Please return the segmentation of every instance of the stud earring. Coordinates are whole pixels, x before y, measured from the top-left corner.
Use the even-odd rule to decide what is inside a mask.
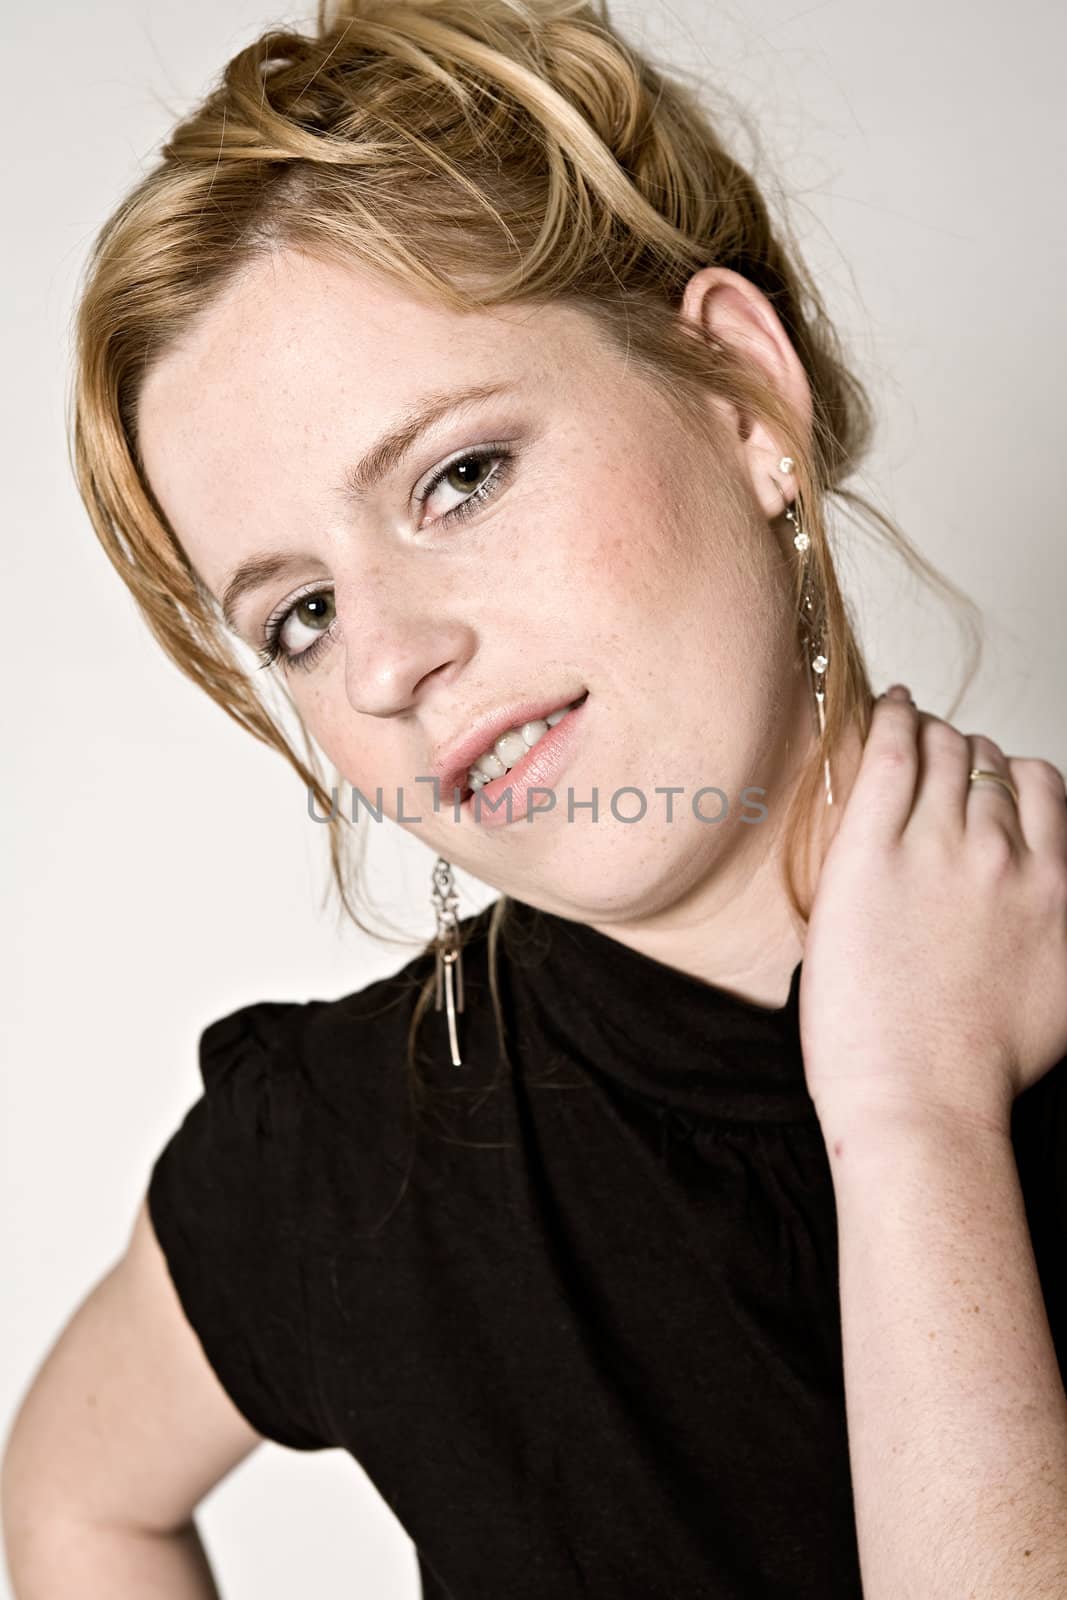
[[[802,529],[795,501],[786,506],[785,517],[794,527],[793,543],[802,558],[805,579],[802,599],[808,640],[814,697],[820,736],[825,730],[825,688],[829,661],[824,638],[815,632],[810,615],[814,611],[808,556],[811,541],[809,535]],[[829,759],[824,757],[824,778],[828,805],[833,803]],[[779,471],[788,476],[794,472],[795,462],[789,456],[783,456],[778,463]]]
[[[439,855],[434,865],[432,877],[432,898],[437,920],[435,943],[435,1011],[439,1012],[445,1004],[451,1060],[454,1066],[462,1066],[457,1033],[457,1013],[464,1010],[462,951],[457,922],[458,899],[450,863]]]

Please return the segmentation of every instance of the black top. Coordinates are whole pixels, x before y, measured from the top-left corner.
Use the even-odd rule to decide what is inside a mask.
[[[450,1065],[445,1018],[431,1008],[420,1029],[420,1067],[433,1095],[415,1123],[404,1056],[416,981],[433,970],[430,953],[343,1000],[253,1003],[206,1027],[199,1045],[204,1090],[153,1166],[149,1212],[187,1315],[225,1389],[257,1431],[293,1449],[343,1448],[359,1461],[416,1545],[426,1600],[862,1600],[847,1445],[833,1183],[798,1044],[799,963],[784,1008],[760,1007],[633,950],[587,926],[513,903],[516,932],[497,951],[512,1070],[500,1069],[487,972],[487,909],[464,922],[466,1009],[459,1019],[465,1066]],[[1015,1102],[1012,1131],[1034,1247],[1061,1368],[1067,1375],[1067,1058]]]

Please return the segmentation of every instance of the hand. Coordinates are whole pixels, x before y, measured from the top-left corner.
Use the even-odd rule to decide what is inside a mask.
[[[1062,773],[1048,761],[1005,757],[995,743],[980,735],[966,735],[904,699],[879,698],[852,789],[820,870],[805,942],[800,995],[800,1026],[807,1084],[819,1114],[947,1119],[1010,1132],[1012,1101],[1067,1054],[1067,801]],[[972,767],[1000,772],[1015,785],[1019,806],[999,783],[967,780]]]

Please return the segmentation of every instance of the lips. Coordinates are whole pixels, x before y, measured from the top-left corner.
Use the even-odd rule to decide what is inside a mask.
[[[487,715],[471,724],[470,731],[462,740],[446,748],[431,767],[431,774],[439,780],[442,801],[450,801],[456,788],[465,796],[471,792],[467,779],[469,770],[476,760],[487,751],[504,732],[529,722],[546,718],[550,714],[586,697],[588,690],[581,690],[547,701],[542,699],[514,702]]]

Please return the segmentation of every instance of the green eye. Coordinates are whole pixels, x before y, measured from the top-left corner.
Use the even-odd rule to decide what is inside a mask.
[[[496,443],[478,447],[455,459],[438,472],[419,498],[420,507],[426,504],[443,482],[460,491],[469,491],[467,498],[431,522],[445,523],[472,515],[482,503],[497,494],[509,479],[514,463],[514,454],[505,444]],[[454,483],[448,482],[456,473],[478,471],[494,462],[498,464],[493,471],[476,483],[466,482]]]
[[[299,597],[282,611],[272,616],[264,627],[264,646],[260,653],[262,666],[268,667],[279,659],[286,668],[297,664],[308,668],[333,635],[333,625],[336,620],[333,591],[327,589],[314,591]],[[312,643],[299,650],[291,650],[285,644],[282,637],[290,621],[295,620],[319,635]]]

